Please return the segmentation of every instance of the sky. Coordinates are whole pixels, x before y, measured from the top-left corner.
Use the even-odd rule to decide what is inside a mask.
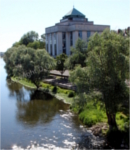
[[[94,24],[110,25],[110,28],[114,30],[127,28],[130,24],[130,0],[0,0],[0,52],[4,52],[9,48],[11,47],[13,43],[19,41],[22,36],[29,31],[36,31],[39,35],[39,36],[44,33],[45,33],[45,28],[54,25],[60,21],[61,18],[73,8],[73,6],[87,17],[89,21],[94,21]]]

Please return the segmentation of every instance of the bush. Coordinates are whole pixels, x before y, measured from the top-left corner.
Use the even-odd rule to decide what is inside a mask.
[[[57,87],[55,85],[52,89],[53,94],[54,93],[57,93]]]
[[[74,92],[69,92],[68,97],[74,97],[75,96]]]
[[[49,89],[47,88],[42,90],[47,93],[49,92]]]

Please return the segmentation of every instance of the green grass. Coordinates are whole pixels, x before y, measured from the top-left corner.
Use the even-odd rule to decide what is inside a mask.
[[[72,104],[73,100],[73,98],[69,97],[68,98],[68,94],[71,92],[74,92],[75,94],[75,92],[71,90],[65,89],[58,87],[57,88],[57,93],[54,94],[52,91],[53,91],[54,86],[50,84],[41,82],[40,85],[41,85],[43,89],[48,89],[50,93],[56,97],[56,98],[61,99],[66,103]]]
[[[34,84],[30,81],[25,78],[23,79],[24,78],[21,79],[17,77],[11,77],[11,80],[19,83],[25,86],[32,88],[36,88],[35,84]]]
[[[57,88],[57,93],[61,93],[68,94],[71,92],[74,92],[75,94],[75,92],[71,90],[65,89],[58,87]],[[42,87],[43,88],[49,88],[49,90],[51,90],[55,87],[53,85],[46,83],[41,82],[40,84]]]
[[[73,100],[74,99],[67,96],[69,95],[62,93],[57,93],[56,96],[58,96],[65,100],[66,103],[72,104]]]
[[[79,113],[79,118],[83,123],[89,127],[96,124],[100,122],[104,122],[107,123],[107,118],[106,114],[105,109],[100,108],[100,102],[99,102],[95,105],[94,106],[94,101],[91,101],[89,102],[85,105],[83,110]],[[121,131],[125,131],[125,126],[126,128],[125,123],[128,127],[129,118],[129,115],[124,114],[123,112],[118,112],[116,115],[116,120],[118,127]],[[74,108],[72,105],[72,110],[77,113],[78,113],[79,109],[78,106],[74,106]]]
[[[61,99],[66,103],[72,104],[73,100],[73,98],[68,97],[68,94],[72,92],[76,93],[75,92],[71,90],[65,89],[58,87],[57,88],[57,93],[54,94],[52,91],[54,87],[53,85],[46,83],[41,82],[40,85],[41,89],[44,90],[48,89],[49,93],[54,96],[58,99]],[[29,80],[25,78],[13,77],[12,76],[11,80],[19,83],[30,88],[36,88],[35,84],[34,84]]]
[[[93,103],[94,102],[88,102],[86,106],[85,105],[85,109],[81,112],[80,111],[79,118],[85,125],[86,125],[90,127],[91,126],[99,122],[107,122],[107,119],[105,111],[99,108],[98,106],[94,106]]]

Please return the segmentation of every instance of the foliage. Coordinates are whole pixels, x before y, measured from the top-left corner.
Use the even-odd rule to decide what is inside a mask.
[[[52,90],[53,93],[57,93],[57,87],[55,85]]]
[[[74,97],[75,96],[74,92],[69,92],[68,97]]]
[[[38,41],[34,41],[34,42],[28,44],[27,47],[30,47],[36,49],[40,49],[45,48],[45,43],[43,42]]]
[[[68,94],[70,92],[75,92],[71,90],[61,88],[57,86],[57,93],[61,93]],[[42,83],[44,82],[40,83],[40,84],[43,88],[47,88],[47,87],[52,91],[54,87],[53,85],[46,83]],[[75,94],[76,93],[74,93],[74,94]]]
[[[75,48],[72,47],[71,50],[72,54],[65,62],[65,67],[69,69],[73,69],[78,63],[79,65],[80,63],[81,67],[87,66],[86,65],[85,61],[87,56],[87,52],[86,43],[79,38],[76,43]]]
[[[20,40],[20,44],[26,45],[26,46],[30,43],[38,40],[39,35],[37,35],[39,34],[34,31],[31,31],[27,33],[22,36]]]
[[[22,36],[19,42],[15,42],[12,47],[17,47],[21,45],[26,45],[24,46],[30,47],[36,49],[45,49],[45,40],[42,40],[45,39],[44,35],[41,35],[41,37],[42,39],[38,39],[39,36],[38,33],[35,32],[35,31],[31,31],[27,33]]]
[[[42,34],[41,37],[42,41],[45,42],[45,38],[46,40],[45,35],[46,34]]]
[[[67,58],[67,55],[63,53],[59,55],[56,57],[56,69],[62,71],[64,70],[64,63]]]
[[[10,48],[5,54],[4,59],[6,63],[6,65],[5,67],[9,76],[20,76],[27,79],[31,80],[31,82],[35,84],[37,88],[39,87],[40,83],[40,81],[48,75],[49,70],[55,67],[54,59],[43,49],[40,49],[36,51],[32,48],[28,48],[28,47],[21,45],[23,46],[14,47]]]
[[[81,66],[79,65],[75,67],[75,70],[71,71],[70,70],[70,75],[69,79],[73,84],[77,86],[77,93],[81,93],[79,94],[86,92],[88,93],[89,89],[89,81],[88,72],[86,68],[81,68]]]
[[[11,46],[14,47],[18,47],[20,44],[21,46],[20,42],[16,42]]]
[[[108,118],[108,122],[110,126],[116,126],[116,123],[115,118],[118,106],[118,104],[123,102],[125,100],[126,88],[125,81],[128,77],[128,73],[129,69],[128,62],[129,58],[128,57],[129,53],[128,51],[129,47],[129,43],[128,38],[126,38],[120,34],[115,34],[117,33],[107,30],[106,30],[100,35],[96,33],[94,36],[93,35],[90,39],[87,50],[88,50],[88,56],[86,60],[86,65],[88,66],[82,69],[81,70],[78,66],[70,75],[70,81],[72,81],[76,85],[80,92],[84,92],[85,91],[81,89],[86,89],[86,93],[92,90],[97,90],[101,92],[102,94],[102,102],[105,104],[106,112]],[[83,88],[84,86],[89,87],[87,88]]]

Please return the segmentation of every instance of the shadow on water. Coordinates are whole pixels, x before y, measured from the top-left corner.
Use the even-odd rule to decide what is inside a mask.
[[[10,92],[9,96],[11,97],[15,96],[17,100],[16,104],[17,108],[16,115],[17,121],[25,126],[34,126],[38,124],[45,124],[51,122],[53,118],[59,111],[61,109],[65,111],[66,110],[69,108],[69,105],[64,103],[63,102],[58,100],[50,95],[43,92],[44,91],[33,90],[29,89],[28,92],[26,87],[26,89],[21,85],[12,81],[10,85],[10,81],[8,81],[7,83],[8,89],[9,87]],[[26,121],[26,125],[25,123]]]

